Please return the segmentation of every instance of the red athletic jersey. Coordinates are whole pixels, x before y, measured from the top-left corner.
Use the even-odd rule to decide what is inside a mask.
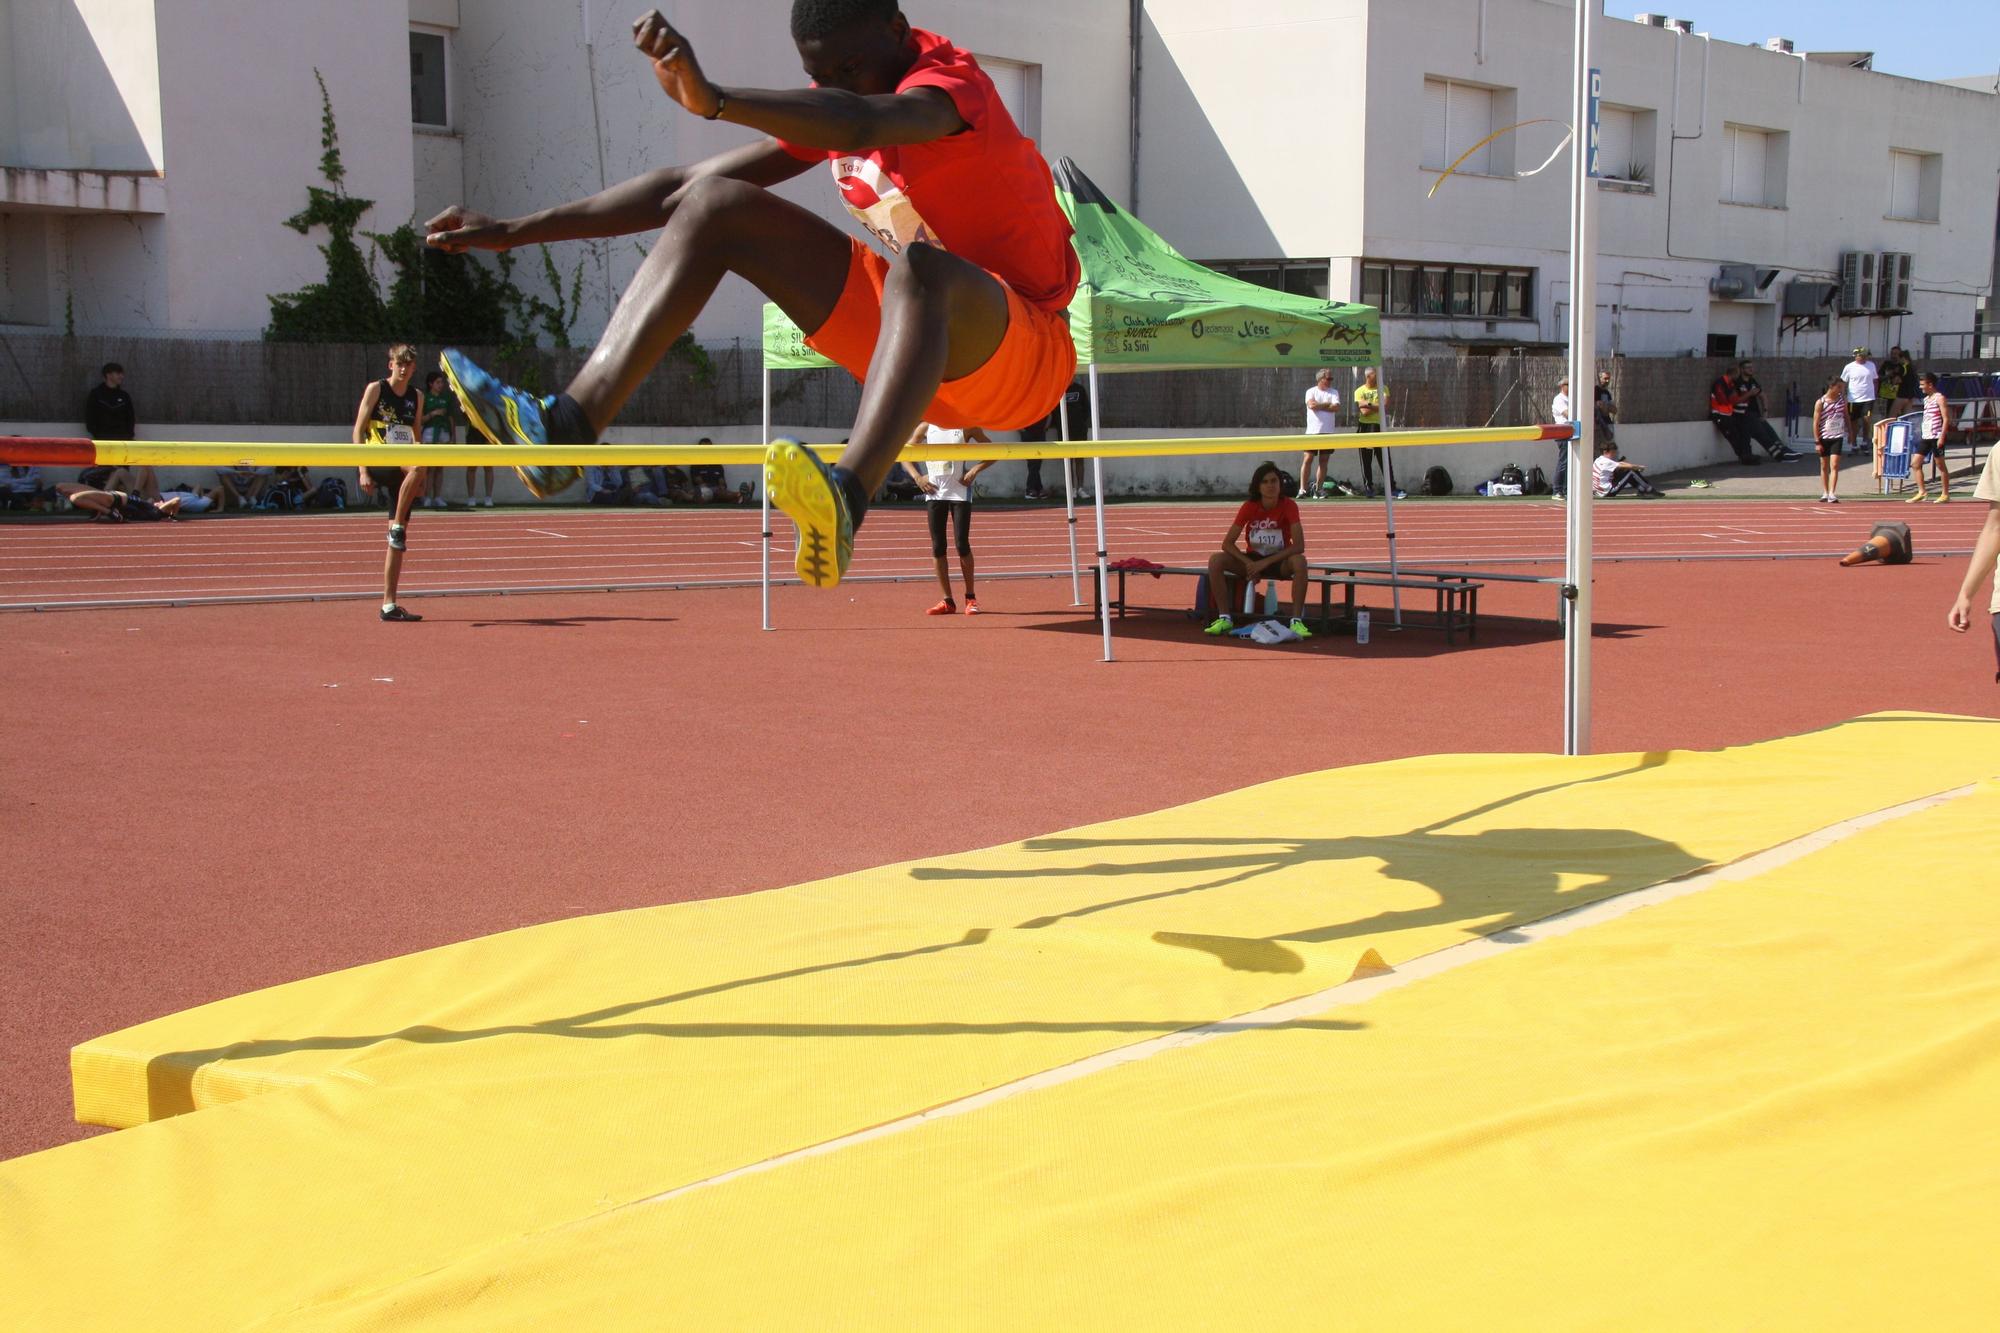
[[[1288,544],[1290,531],[1301,522],[1300,511],[1291,498],[1282,498],[1274,508],[1267,509],[1257,500],[1246,501],[1237,512],[1235,523],[1242,527],[1246,545],[1259,558],[1276,554]]]
[[[1054,312],[1066,308],[1080,280],[1080,264],[1069,239],[1073,230],[1056,199],[1052,177],[1034,142],[1020,132],[989,77],[970,54],[934,33],[912,28],[920,55],[898,85],[898,93],[929,86],[949,94],[967,129],[927,143],[886,147],[858,155],[779,141],[784,150],[803,161],[829,160],[845,205],[867,231],[893,255],[917,240],[937,245],[997,275],[1028,303]]]

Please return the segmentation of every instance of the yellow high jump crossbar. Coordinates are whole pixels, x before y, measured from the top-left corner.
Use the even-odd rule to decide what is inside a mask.
[[[384,444],[145,441],[99,441],[62,437],[0,437],[0,464],[45,466],[374,467],[717,465],[762,466],[766,454],[762,445],[388,445]],[[1348,435],[1282,435],[922,446],[907,457],[945,461],[1016,461],[1079,458],[1121,459],[1285,452],[1313,448],[1404,448],[1567,440],[1572,428],[1560,425],[1424,430]],[[835,443],[810,446],[824,458],[835,459],[844,447]]]

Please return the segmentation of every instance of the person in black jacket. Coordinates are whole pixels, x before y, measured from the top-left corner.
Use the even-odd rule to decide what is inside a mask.
[[[126,372],[120,363],[108,362],[101,369],[101,382],[87,393],[84,408],[85,433],[94,441],[130,441],[136,439],[136,411],[131,395],[123,387]],[[137,468],[131,479],[132,489],[147,499],[159,499],[159,492],[154,468]],[[78,480],[87,487],[102,488],[111,480],[114,467],[103,466],[82,471]]]

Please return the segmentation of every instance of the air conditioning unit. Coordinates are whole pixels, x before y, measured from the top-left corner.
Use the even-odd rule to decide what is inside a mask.
[[[1785,286],[1782,304],[1782,314],[1788,318],[1803,318],[1823,315],[1839,296],[1841,290],[1838,284],[1816,280],[1794,279]]]
[[[1767,51],[1784,54],[1794,54],[1795,49],[1793,40],[1785,37],[1771,37],[1766,40],[1764,47]]]
[[[1879,256],[1873,252],[1844,252],[1840,257],[1840,306],[1843,314],[1872,313],[1877,309],[1877,277]]]
[[[1910,312],[1912,255],[1905,252],[1883,252],[1879,257],[1877,272],[1877,299],[1879,309],[1885,312],[1906,313]]]
[[[1694,24],[1692,20],[1684,19],[1670,19],[1667,26],[1674,31],[1683,34],[1692,34],[1694,30]]]
[[[1775,268],[1762,268],[1746,264],[1722,264],[1717,277],[1710,280],[1709,287],[1712,295],[1725,300],[1756,300],[1774,281],[1779,271]]]
[[[1642,25],[1660,28],[1666,27],[1668,20],[1666,15],[1653,13],[1642,13],[1635,15],[1634,21]]]

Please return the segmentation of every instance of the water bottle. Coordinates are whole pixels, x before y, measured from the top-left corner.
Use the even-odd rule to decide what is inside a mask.
[[[1369,643],[1370,637],[1370,614],[1367,610],[1363,609],[1356,612],[1355,627],[1355,637],[1357,645],[1365,645]]]

